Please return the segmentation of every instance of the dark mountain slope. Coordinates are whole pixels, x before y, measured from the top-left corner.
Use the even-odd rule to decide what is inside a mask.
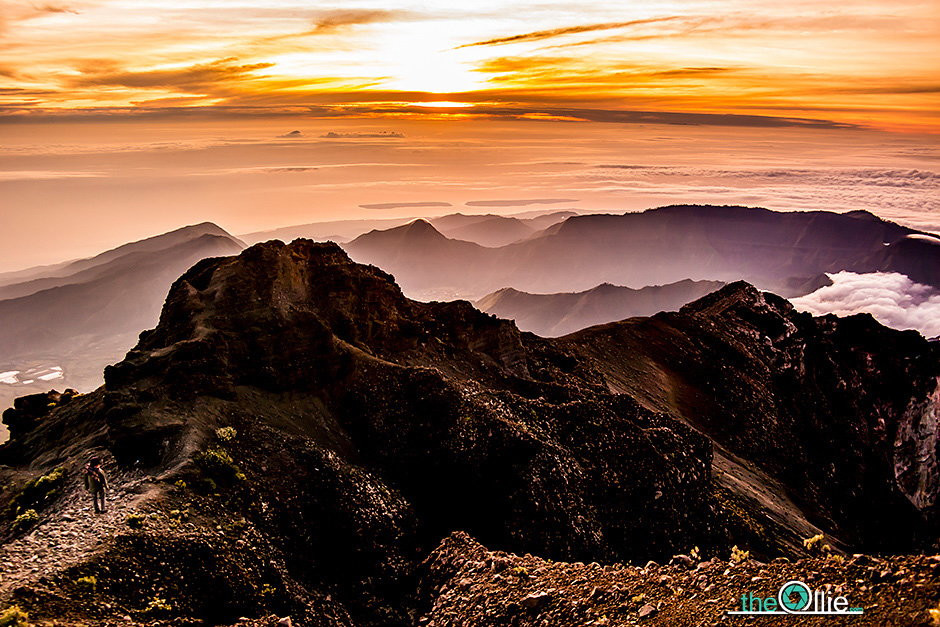
[[[300,625],[415,625],[425,601],[417,593],[422,561],[449,532],[464,529],[494,548],[570,560],[659,560],[696,545],[709,554],[728,554],[733,543],[766,555],[798,553],[799,536],[809,527],[794,505],[793,525],[743,492],[713,480],[713,442],[690,426],[684,404],[673,404],[667,381],[628,372],[638,361],[593,335],[546,341],[472,308],[467,302],[422,303],[406,299],[388,274],[353,262],[335,245],[300,241],[256,245],[236,257],[201,260],[173,284],[156,329],[145,333],[124,361],[106,370],[104,389],[77,398],[46,396],[24,400],[4,417],[15,437],[0,449],[0,477],[4,499],[36,508],[36,531],[4,521],[0,562],[30,553],[39,557],[0,582],[0,600],[17,601],[41,617],[67,616],[75,622],[110,619],[128,612],[136,622],[175,617],[234,623],[238,616],[289,612]],[[936,351],[908,334],[821,318],[832,327],[831,371],[853,375],[832,385],[864,400],[852,406],[817,396],[793,415],[765,412],[762,427],[752,415],[728,412],[723,420],[749,434],[800,433],[830,439],[829,427],[812,418],[856,410],[855,421],[868,424],[872,410],[898,433],[914,432],[938,371]],[[901,479],[878,462],[882,444],[873,439],[861,480],[850,486],[840,468],[833,469],[834,485],[849,495],[830,494],[816,481],[804,501],[811,514],[831,512],[836,547],[916,546],[921,534],[936,533],[925,509],[903,504],[908,477],[929,477],[933,457],[911,453]],[[693,347],[716,334],[738,350],[717,345],[695,386],[706,396],[722,377],[753,369],[754,389],[742,385],[742,396],[796,403],[796,395],[781,385],[756,386],[774,348],[757,330],[793,321],[791,309],[775,313],[777,299],[737,285],[670,316],[686,322]],[[100,449],[115,480],[114,506],[129,525],[108,517],[108,539],[90,551],[72,543],[56,553],[57,532],[89,535],[76,524],[80,454]],[[891,516],[880,525],[896,536],[874,539],[842,521],[840,506],[866,498]],[[732,459],[735,440],[719,433],[726,458],[759,476],[788,476],[746,452]],[[65,483],[47,498],[23,489],[24,480],[62,465]],[[904,373],[876,408],[865,399],[864,390],[877,388],[882,365]],[[822,385],[825,368],[814,364],[790,374],[807,386]],[[768,481],[760,487],[773,497],[799,492],[805,486]],[[818,453],[811,439],[792,440],[795,459]],[[90,601],[76,580],[94,575],[98,584]],[[926,480],[919,499],[935,501],[938,488]],[[679,380],[675,394],[688,398]],[[870,356],[871,370],[858,367]]]
[[[549,294],[533,294],[505,288],[488,295],[475,303],[479,309],[505,319],[511,319],[523,330],[549,337],[561,336],[587,327],[637,316],[649,316],[658,312],[677,310],[683,305],[723,286],[721,282],[685,280],[662,286],[649,286],[637,290],[608,284],[603,284],[585,292]]]
[[[726,280],[746,279],[764,288],[771,288],[790,296],[790,281],[797,277],[812,278],[824,272],[847,270],[859,272],[900,271],[899,264],[933,248],[928,241],[907,238],[916,231],[880,219],[865,212],[838,214],[827,212],[775,212],[764,209],[741,207],[671,206],[634,214],[579,216],[550,228],[542,239],[529,245],[525,256],[547,264],[542,281],[559,284],[547,271],[568,268],[567,272],[582,271],[594,277],[619,275],[621,284],[632,285],[640,276],[649,284],[669,282],[685,278]],[[885,256],[883,248],[896,246],[906,240],[895,256]],[[913,280],[924,282],[930,277],[916,272]]]
[[[938,394],[938,345],[911,331],[901,332],[886,329],[867,314],[842,319],[832,316],[816,318],[795,311],[787,301],[739,282],[673,312],[587,329],[561,340],[561,345],[590,359],[613,390],[628,394],[650,408],[676,415],[714,439],[721,449],[748,460],[790,488],[790,495],[816,524],[849,543],[895,550],[904,547],[918,528],[928,538],[937,531],[938,449],[930,424],[940,405]],[[871,512],[891,512],[885,517]]]

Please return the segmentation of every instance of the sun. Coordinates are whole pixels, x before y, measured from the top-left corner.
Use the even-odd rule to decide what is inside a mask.
[[[389,60],[390,77],[382,86],[393,90],[435,93],[458,93],[474,91],[483,87],[486,78],[474,70],[471,64],[459,58],[458,51],[447,50],[443,51],[427,51],[416,49],[403,49],[395,52],[395,58]]]

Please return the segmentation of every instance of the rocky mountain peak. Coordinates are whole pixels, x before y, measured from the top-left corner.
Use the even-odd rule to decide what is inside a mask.
[[[239,256],[207,259],[197,264],[173,284],[156,329],[142,333],[140,341],[123,362],[105,370],[107,388],[168,386],[188,395],[200,390],[227,396],[234,385],[248,383],[270,389],[310,388],[330,369],[339,368],[351,352],[409,365],[447,364],[457,369],[525,371],[517,328],[510,322],[499,320],[475,310],[468,302],[421,303],[405,298],[392,276],[372,266],[354,263],[338,245],[299,239],[288,245],[275,241],[254,245]]]

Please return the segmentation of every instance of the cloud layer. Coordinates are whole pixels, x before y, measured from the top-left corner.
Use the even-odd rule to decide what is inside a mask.
[[[916,329],[928,338],[940,336],[940,290],[914,282],[904,275],[896,273],[878,273],[858,274],[844,271],[830,276],[834,284],[822,288],[806,296],[790,300],[798,309],[817,315],[832,313],[841,316],[863,313],[870,313],[881,323],[897,329]]]

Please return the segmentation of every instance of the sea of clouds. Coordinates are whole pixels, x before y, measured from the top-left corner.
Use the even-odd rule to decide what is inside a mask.
[[[808,295],[790,300],[797,309],[817,315],[831,313],[842,316],[865,312],[871,314],[881,323],[896,329],[916,329],[928,338],[940,336],[940,289],[914,282],[905,275],[897,273],[856,273],[843,271],[830,275],[833,285],[823,287]]]

